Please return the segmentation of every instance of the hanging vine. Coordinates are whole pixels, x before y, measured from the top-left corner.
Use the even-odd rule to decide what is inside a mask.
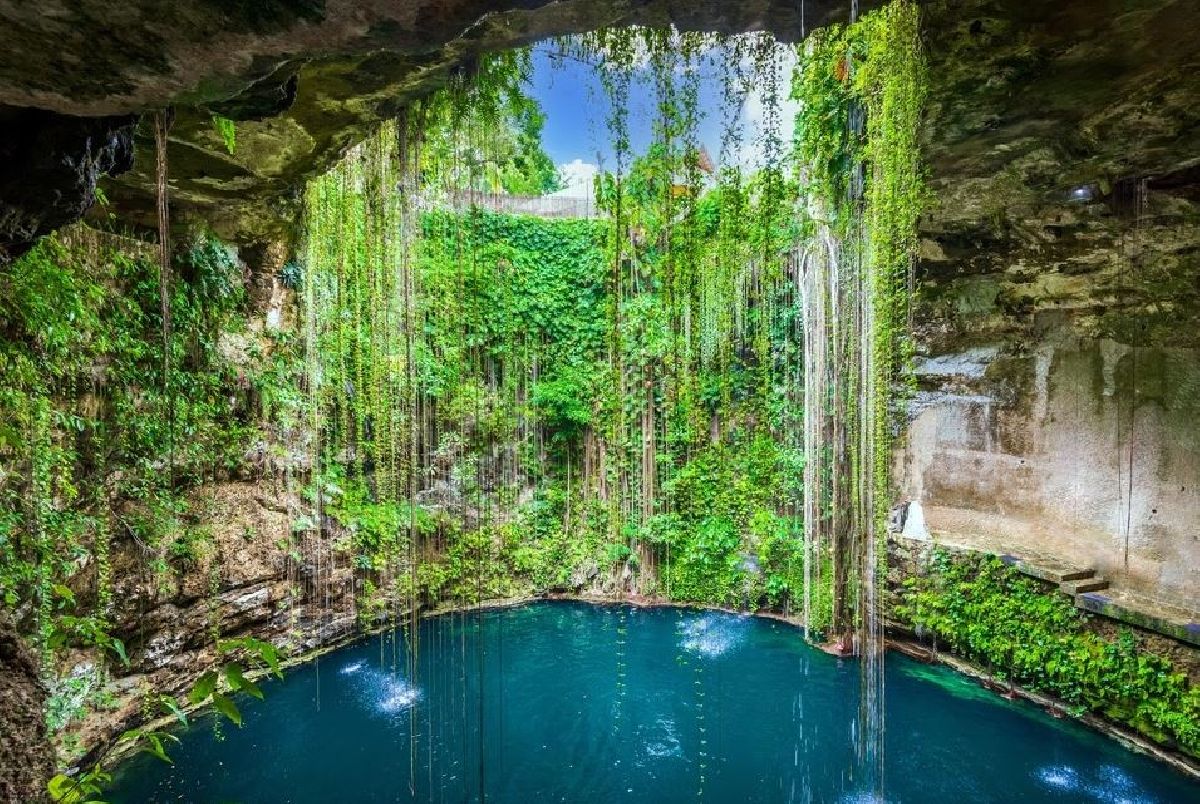
[[[886,569],[886,525],[891,497],[890,461],[892,438],[905,385],[902,374],[910,353],[907,310],[917,222],[924,196],[916,136],[924,94],[924,64],[919,43],[916,5],[899,0],[848,25],[815,32],[803,46],[793,91],[801,106],[797,123],[797,157],[805,187],[808,241],[801,251],[805,330],[805,615],[810,634],[826,633],[840,652],[857,652],[864,658],[858,751],[872,787],[883,790],[883,624],[881,590]]]

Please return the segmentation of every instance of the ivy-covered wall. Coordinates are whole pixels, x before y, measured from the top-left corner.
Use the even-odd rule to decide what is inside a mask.
[[[48,694],[46,721],[66,763],[144,717],[163,714],[165,702],[221,657],[218,640],[255,633],[287,635],[286,619],[275,625],[276,609],[294,593],[279,559],[291,531],[289,473],[304,470],[297,461],[295,320],[278,245],[245,251],[256,256],[247,264],[234,249],[199,229],[179,242],[168,281],[169,329],[164,324],[157,246],[129,237],[76,227],[49,238],[0,273],[3,330],[0,334],[0,465],[0,586],[5,614],[33,647]]]
[[[796,542],[782,515],[790,493],[785,453],[760,415],[771,397],[755,383],[714,390],[695,413],[679,412],[680,420],[717,424],[678,432],[655,459],[671,476],[659,486],[653,512],[638,523],[612,490],[619,472],[601,456],[611,434],[613,411],[640,403],[641,384],[623,400],[611,378],[612,313],[606,222],[506,215],[477,210],[426,214],[415,260],[419,329],[413,365],[419,420],[416,451],[421,481],[410,502],[388,497],[370,456],[371,435],[342,422],[363,395],[350,398],[344,390],[371,378],[354,374],[368,343],[349,333],[325,333],[327,364],[349,371],[323,378],[332,390],[326,420],[330,439],[362,439],[356,449],[335,452],[320,481],[328,513],[351,534],[343,548],[364,577],[358,609],[367,623],[415,598],[426,605],[460,604],[554,591],[661,595],[683,601],[738,605],[783,604],[798,590]],[[625,325],[638,332],[659,325],[659,302],[649,284],[643,296],[623,303]],[[661,331],[629,346],[628,360],[662,361],[669,350],[669,333]],[[412,551],[416,542],[416,566],[397,573],[397,554]],[[735,358],[736,376],[754,367],[753,357]],[[341,287],[350,298],[354,280],[346,271]]]
[[[993,674],[998,680],[1052,696],[1065,704],[1073,714],[1095,713],[1137,732],[1154,741],[1195,757],[1200,756],[1200,686],[1196,686],[1196,656],[1174,657],[1146,633],[1109,628],[1077,609],[1070,598],[1051,586],[1027,576],[993,556],[925,548],[924,555],[908,556],[908,574],[896,590],[895,616],[900,626],[914,630],[925,643],[959,656]]]

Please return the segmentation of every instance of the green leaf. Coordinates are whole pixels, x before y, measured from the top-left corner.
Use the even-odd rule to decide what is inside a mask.
[[[178,720],[185,727],[189,725],[188,717],[185,711],[180,707],[175,699],[165,695],[160,698],[160,702],[164,708]]]
[[[224,145],[231,156],[235,151],[236,147],[236,123],[232,120],[223,116],[214,113],[211,117],[214,129],[221,138]]]
[[[50,635],[47,641],[47,645],[51,650],[56,650],[66,644],[68,638],[68,634],[60,628],[55,628]]]
[[[216,709],[227,718],[238,726],[242,726],[242,716],[239,710],[232,700],[227,696],[218,692],[212,692],[212,700]]]
[[[128,668],[130,663],[125,646],[122,640],[116,638],[112,638],[109,647],[120,659],[124,667]]]
[[[199,678],[188,695],[189,701],[194,704],[199,704],[204,702],[210,695],[214,695],[218,678],[216,671],[208,671]]]
[[[63,774],[58,774],[48,781],[47,787],[51,800],[60,804],[75,804],[81,800],[82,792],[76,780]]]
[[[236,663],[230,663],[224,665],[224,674],[230,686],[233,690],[245,692],[260,700],[263,698],[263,694],[259,686],[244,676],[242,667]]]
[[[127,730],[120,735],[118,739],[118,743],[134,742],[140,739],[144,733],[143,729],[137,728],[133,729]]]
[[[274,644],[264,642],[260,648],[259,655],[269,668],[273,675],[282,679],[282,671],[279,659],[278,650]]]
[[[54,596],[64,601],[66,605],[73,608],[76,604],[75,597],[71,589],[62,584],[53,584],[52,591]]]
[[[145,750],[168,764],[174,764],[173,761],[166,752],[163,746],[163,738],[170,736],[152,732],[144,735],[147,744]]]

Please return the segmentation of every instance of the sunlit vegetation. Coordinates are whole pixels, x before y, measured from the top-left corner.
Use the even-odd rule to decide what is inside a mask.
[[[1049,590],[993,557],[956,556],[939,551],[928,574],[908,579],[897,614],[932,642],[988,669],[1002,680],[1054,696],[1079,713],[1095,713],[1127,725],[1159,742],[1173,743],[1191,755],[1200,755],[1200,692],[1171,661],[1139,645],[1133,633],[1123,628],[1115,640],[1086,629],[1087,618],[1064,595]]]
[[[143,563],[140,569],[159,586],[169,585],[175,573],[200,562],[217,568],[222,560],[188,508],[187,491],[204,483],[248,472],[246,455],[253,439],[263,437],[264,399],[281,415],[290,358],[285,337],[249,364],[234,366],[218,347],[222,336],[244,326],[245,297],[241,269],[229,248],[199,232],[178,253],[175,267],[184,280],[174,285],[170,300],[175,327],[169,340],[171,359],[164,362],[158,269],[154,249],[130,240],[76,230],[47,240],[3,274],[3,318],[6,323],[0,347],[5,382],[0,394],[0,445],[8,470],[0,476],[0,590],[6,605],[25,620],[41,653],[50,686],[49,724],[56,732],[107,701],[107,665],[128,666],[127,635],[114,632],[111,545],[115,538],[136,540]],[[86,675],[56,676],[57,653],[92,645],[106,658]],[[228,665],[225,687],[213,686],[192,702],[224,704],[222,690],[241,690],[241,659]],[[169,734],[137,728],[122,739],[161,754]],[[86,800],[92,778],[55,782],[63,801]],[[248,655],[274,657],[274,648],[264,643],[227,642],[230,659]],[[149,715],[183,714],[175,699],[147,691]]]
[[[32,503],[17,504],[24,485],[12,482],[4,591],[14,601],[33,601],[46,659],[69,638],[125,646],[107,634],[108,541],[114,533],[135,533],[156,573],[219,562],[203,527],[191,527],[185,491],[242,470],[252,437],[308,452],[307,513],[296,521],[289,561],[306,568],[307,623],[321,627],[323,592],[336,562],[355,568],[361,624],[408,620],[417,609],[562,590],[745,607],[797,608],[801,595],[831,607],[847,593],[826,579],[851,570],[848,548],[804,543],[803,466],[815,447],[803,439],[804,253],[833,236],[857,259],[870,244],[883,267],[848,292],[880,315],[852,335],[877,347],[857,364],[848,345],[837,375],[866,370],[878,390],[860,428],[885,433],[900,304],[895,279],[908,256],[917,189],[913,146],[901,129],[915,127],[920,97],[909,14],[873,17],[803,48],[793,87],[782,65],[786,51],[765,34],[723,37],[642,29],[602,31],[556,44],[563,54],[597,63],[611,111],[606,124],[618,164],[596,182],[596,220],[553,221],[487,212],[480,202],[498,193],[534,194],[555,188],[558,179],[539,143],[542,113],[522,89],[531,63],[524,53],[494,56],[438,94],[413,104],[307,189],[302,248],[280,278],[298,293],[304,321],[299,338],[277,331],[268,354],[234,367],[217,347],[222,334],[245,325],[244,281],[234,254],[208,236],[196,236],[170,269],[154,270],[152,248],[132,258],[109,246],[85,259],[64,243],[46,242],[10,280],[71,285],[46,310],[41,296],[12,293],[18,360],[7,400],[19,425],[9,440],[30,468]],[[700,65],[716,67],[729,110],[739,109],[753,87],[766,105],[764,130],[746,134],[735,112],[724,111],[721,151],[713,164],[698,140]],[[645,153],[631,152],[626,93],[637,76],[655,87],[654,142]],[[80,617],[66,581],[81,563],[94,565],[101,582],[96,613]],[[781,139],[781,104],[792,91],[802,104],[797,144]],[[882,442],[852,459],[873,466],[871,490],[884,489]],[[846,129],[846,117],[860,103],[880,119],[869,132]],[[91,378],[97,400],[93,414],[75,419],[79,390]],[[746,136],[758,139],[760,163],[742,166],[736,159]],[[812,573],[813,592],[804,589],[804,553],[833,573]],[[216,117],[213,126],[232,153],[236,126]],[[854,199],[838,181],[872,168]],[[329,516],[346,538],[302,538],[323,528]],[[878,521],[878,506],[867,500],[861,522]],[[850,50],[859,64],[854,74],[839,69]],[[49,373],[30,369],[37,355],[54,366]],[[818,489],[820,511],[839,502]]]

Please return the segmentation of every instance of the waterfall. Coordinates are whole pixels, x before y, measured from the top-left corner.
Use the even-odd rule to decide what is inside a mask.
[[[875,330],[879,304],[871,272],[864,269],[863,241],[840,240],[827,229],[805,247],[800,278],[804,321],[804,580],[805,637],[825,641],[837,655],[857,654],[861,661],[861,715],[857,738],[859,756],[871,785],[878,788],[877,776],[882,769],[883,693],[883,637],[879,584],[887,561],[876,508],[886,508],[887,501],[876,497],[875,469],[884,460],[873,416],[886,404],[887,376],[879,377]]]
[[[815,33],[805,45],[794,88],[801,103],[797,154],[805,193],[800,215],[811,233],[800,247],[804,361],[804,607],[806,636],[825,641],[832,652],[860,656],[860,707],[856,746],[865,788],[882,797],[884,713],[882,585],[886,576],[886,520],[891,497],[890,458],[904,371],[911,358],[909,302],[917,219],[924,196],[916,135],[924,93],[924,65],[919,46],[916,6],[902,0],[856,20],[845,28]]]

